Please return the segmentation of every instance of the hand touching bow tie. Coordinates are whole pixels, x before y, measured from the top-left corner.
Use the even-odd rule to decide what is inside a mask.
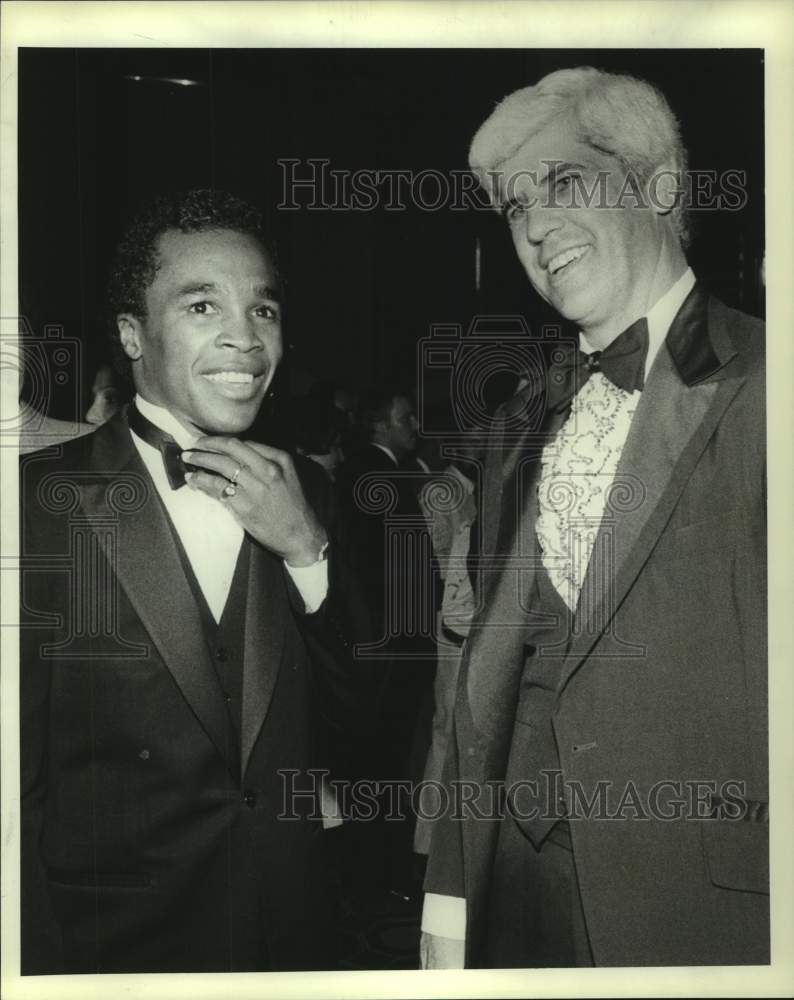
[[[128,420],[130,428],[136,435],[148,444],[160,451],[169,485],[174,490],[181,488],[186,484],[185,475],[186,471],[191,471],[196,468],[184,462],[181,457],[183,449],[172,436],[154,424],[141,414],[133,402],[130,406],[128,412]]]

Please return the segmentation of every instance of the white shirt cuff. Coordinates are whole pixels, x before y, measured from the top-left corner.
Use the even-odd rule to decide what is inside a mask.
[[[311,614],[319,610],[328,593],[328,563],[325,559],[303,568],[291,566],[285,562],[285,567],[296,586],[304,603],[306,613]]]
[[[438,936],[461,940],[465,940],[466,932],[466,902],[464,898],[450,896],[431,893],[425,893],[421,925],[422,932]]]
[[[341,826],[343,822],[340,812],[339,807],[334,789],[327,781],[327,775],[324,774],[321,779],[320,794],[320,806],[322,818],[322,825],[324,829],[332,829]]]

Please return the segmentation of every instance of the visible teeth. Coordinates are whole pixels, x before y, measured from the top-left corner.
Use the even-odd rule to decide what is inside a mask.
[[[580,258],[584,253],[587,248],[586,246],[580,246],[564,251],[553,258],[548,265],[548,270],[553,274],[567,264]]]
[[[252,373],[232,371],[223,371],[206,375],[204,377],[212,382],[219,382],[244,384],[251,383],[254,377]]]

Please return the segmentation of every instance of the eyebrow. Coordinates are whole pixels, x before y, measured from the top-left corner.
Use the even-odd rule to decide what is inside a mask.
[[[583,170],[587,167],[583,164],[571,161],[541,161],[550,165],[546,173],[539,182],[539,186],[543,184],[548,185],[553,183],[559,175],[571,169]],[[502,217],[505,217],[512,207],[526,207],[528,201],[526,198],[511,196],[502,204],[499,210]],[[532,201],[532,205],[537,203],[537,197]]]
[[[184,285],[177,289],[177,295],[181,297],[196,294],[204,294],[217,291],[219,287],[213,283],[199,283],[197,284],[190,284]]]
[[[280,303],[282,299],[281,293],[279,289],[275,287],[267,285],[259,285],[254,289],[254,293],[260,297]]]
[[[177,296],[181,298],[197,294],[207,294],[218,293],[221,289],[216,283],[210,282],[208,283],[194,283],[183,285],[177,289]],[[252,290],[255,296],[280,303],[281,301],[281,294],[278,289],[268,285],[258,285]]]
[[[584,170],[586,165],[570,161],[550,161],[550,165],[548,171],[542,179],[540,183],[553,183],[559,175],[569,170],[573,169]]]

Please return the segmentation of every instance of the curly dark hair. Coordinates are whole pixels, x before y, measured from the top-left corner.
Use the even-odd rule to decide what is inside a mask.
[[[108,327],[114,367],[127,382],[131,383],[131,365],[121,345],[115,318],[123,312],[142,318],[146,316],[145,290],[153,283],[159,264],[157,241],[167,230],[188,233],[225,229],[249,235],[258,241],[270,258],[278,276],[278,258],[275,244],[265,233],[262,217],[251,205],[225,191],[200,189],[182,193],[160,196],[137,214],[126,230],[116,249],[109,276],[106,299]]]

